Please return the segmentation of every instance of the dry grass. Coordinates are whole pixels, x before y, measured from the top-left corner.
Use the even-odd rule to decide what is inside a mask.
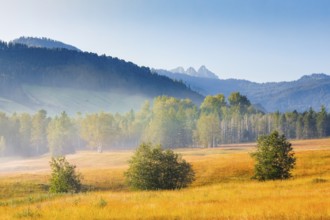
[[[69,161],[75,162],[84,176],[83,181],[89,191],[75,195],[51,195],[47,194],[48,174],[43,168],[38,171],[34,170],[29,173],[14,172],[0,174],[0,219],[330,219],[330,139],[307,141],[293,141],[297,158],[297,165],[291,180],[281,181],[258,182],[250,178],[253,172],[253,162],[248,153],[252,150],[252,146],[233,146],[214,149],[186,149],[178,150],[186,160],[192,163],[196,174],[196,180],[190,188],[177,191],[149,191],[135,192],[128,189],[124,181],[123,173],[127,167],[127,160],[133,152],[110,152],[102,154],[98,154],[83,152],[68,157]],[[36,164],[43,160],[47,162],[46,158],[36,159]]]

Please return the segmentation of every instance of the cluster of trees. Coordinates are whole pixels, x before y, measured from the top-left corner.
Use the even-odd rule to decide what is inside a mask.
[[[303,139],[324,137],[330,135],[330,115],[323,106],[319,112],[315,112],[312,108],[308,111],[301,113],[296,111],[283,113],[278,112],[266,114],[256,109],[245,96],[238,93],[233,93],[226,99],[223,95],[207,96],[198,108],[190,99],[181,100],[171,97],[162,96],[155,98],[152,105],[148,102],[144,104],[140,111],[136,112],[132,110],[126,114],[96,113],[84,115],[69,116],[64,111],[60,116],[48,117],[46,111],[42,110],[33,115],[25,113],[8,116],[4,113],[0,113],[0,155],[8,155],[19,154],[27,156],[39,155],[50,151],[54,155],[61,155],[73,152],[78,149],[89,148],[100,151],[104,149],[123,148],[134,148],[142,142],[149,142],[161,145],[165,148],[195,146],[212,147],[222,144],[230,143],[253,142],[260,136],[276,130],[290,139]]]
[[[133,189],[142,190],[162,190],[179,189],[189,186],[195,179],[195,173],[191,165],[184,160],[179,154],[174,153],[172,149],[163,150],[160,145],[154,146],[152,144],[142,143],[136,150],[129,162],[129,167],[125,174],[127,184]],[[255,159],[254,178],[260,181],[282,179],[287,179],[291,177],[291,170],[294,168],[296,160],[291,144],[284,135],[280,135],[278,131],[274,131],[268,135],[263,135],[258,138],[258,143],[256,151],[250,154]],[[50,192],[55,193],[77,193],[82,189],[81,178],[81,174],[75,171],[76,166],[71,164],[62,156],[56,158],[52,157],[50,164],[52,171],[50,181]]]
[[[154,146],[143,142],[136,150],[129,163],[129,167],[125,174],[127,184],[133,189],[144,190],[180,189],[186,187],[194,181],[195,175],[191,165],[184,160],[179,154],[174,153],[172,149],[163,150],[160,145]],[[76,172],[76,166],[68,162],[64,156],[57,157],[52,157],[50,163],[51,170],[50,187],[49,189],[51,193],[79,193],[82,189],[82,182],[81,184],[82,175]]]
[[[212,147],[221,144],[248,142],[256,141],[259,136],[269,134],[275,129],[290,139],[299,139],[322,138],[330,135],[330,115],[323,105],[318,113],[312,107],[307,111],[300,113],[296,111],[282,113],[278,112],[265,114],[265,113],[254,108],[246,97],[236,93],[232,93],[228,98],[228,104],[223,95],[211,96],[207,96],[201,106],[196,129],[197,144],[198,143],[206,147]]]

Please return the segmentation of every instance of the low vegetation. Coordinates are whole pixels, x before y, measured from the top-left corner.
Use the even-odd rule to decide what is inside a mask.
[[[129,168],[127,161],[133,155],[131,151],[118,151],[104,152],[103,154],[83,152],[67,156],[68,160],[77,166],[84,177],[83,184],[89,191],[77,194],[49,194],[49,172],[44,170],[48,165],[49,157],[36,158],[32,161],[35,165],[44,164],[40,171],[10,172],[0,171],[0,219],[149,219],[330,219],[330,187],[330,139],[320,139],[318,140],[292,141],[292,145],[297,159],[295,169],[292,170],[292,179],[276,181],[259,181],[251,179],[254,173],[254,160],[248,154],[255,150],[254,145],[234,145],[209,149],[178,149],[174,152],[181,154],[183,159],[190,163],[195,173],[195,180],[189,187],[180,190],[144,191],[130,191],[126,183],[124,173]],[[1,162],[3,168],[5,163]]]
[[[77,174],[75,169],[76,167],[75,165],[71,165],[66,159],[65,157],[59,157],[55,158],[53,156],[50,163],[51,169],[50,188],[50,192],[53,193],[76,193],[80,191],[81,189],[81,175]]]
[[[148,190],[171,189],[180,189],[186,187],[193,182],[194,178],[194,172],[192,169],[191,165],[181,158],[181,156],[168,149],[165,151],[159,146],[154,147],[150,144],[143,143],[139,146],[132,158],[129,162],[129,168],[125,175],[127,179],[128,185],[135,189]]]

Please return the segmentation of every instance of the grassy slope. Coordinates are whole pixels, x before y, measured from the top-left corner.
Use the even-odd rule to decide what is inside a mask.
[[[10,100],[0,97],[0,111],[3,112],[7,113],[20,112],[31,112],[31,109],[26,106],[23,105],[18,103],[11,100]]]
[[[148,98],[138,95],[128,95],[112,92],[101,92],[85,90],[64,88],[63,88],[26,85],[22,87],[24,92],[34,104],[33,106],[24,106],[15,102],[3,99],[0,98],[0,111],[3,111],[7,113],[20,112],[24,112],[35,113],[37,110],[44,109],[51,115],[59,114],[60,112],[65,111],[70,114],[75,114],[78,112],[84,113],[105,111],[110,112],[119,112],[121,113],[130,111],[132,109],[139,110],[141,106]]]
[[[102,154],[83,152],[76,155],[69,155],[67,158],[78,166],[84,177],[83,181],[92,191],[75,195],[51,195],[47,193],[48,176],[47,165],[49,157],[38,158],[25,161],[31,171],[1,172],[0,177],[0,219],[25,218],[58,219],[132,219],[136,218],[151,219],[290,219],[330,219],[330,139],[323,139],[319,140],[294,141],[297,159],[297,166],[293,173],[294,178],[286,181],[280,181],[258,182],[250,179],[253,171],[253,162],[248,153],[253,147],[242,145],[237,147],[233,146],[216,149],[188,149],[178,150],[193,166],[196,173],[196,180],[191,187],[178,191],[165,191],[133,192],[128,190],[124,182],[123,173],[127,167],[127,160],[133,153],[129,151],[109,152]],[[1,167],[10,166],[7,161],[0,163]]]

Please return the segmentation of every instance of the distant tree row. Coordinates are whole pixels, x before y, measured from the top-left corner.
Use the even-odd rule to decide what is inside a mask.
[[[266,114],[255,109],[246,97],[236,93],[232,93],[228,98],[229,105],[223,95],[211,96],[207,96],[201,106],[199,116],[197,123],[196,135],[197,143],[206,147],[212,147],[221,144],[249,142],[255,141],[259,136],[269,134],[276,129],[290,139],[299,139],[322,138],[330,135],[330,115],[323,105],[318,113],[311,108],[307,111],[300,113],[296,111],[283,113],[278,112]]]
[[[250,142],[254,142],[259,136],[269,134],[275,129],[290,139],[301,139],[326,137],[330,135],[330,115],[323,106],[318,113],[312,109],[302,113],[296,111],[283,113],[278,112],[265,114],[253,107],[248,99],[239,93],[233,93],[226,99],[223,95],[207,96],[199,107],[195,105],[189,99],[181,100],[171,97],[162,96],[155,98],[152,105],[148,101],[144,104],[140,111],[136,112],[132,110],[125,114],[115,114],[102,112],[84,115],[69,116],[64,112],[58,116],[52,117],[47,116],[47,111],[41,110],[32,115],[26,113],[9,115],[0,112],[0,152],[1,156],[12,155],[30,156],[39,155],[49,152],[53,155],[61,155],[72,153],[76,150],[90,148],[101,152],[105,149],[124,148],[135,148],[142,142],[161,144],[164,148],[177,147],[214,147],[221,144]]]

